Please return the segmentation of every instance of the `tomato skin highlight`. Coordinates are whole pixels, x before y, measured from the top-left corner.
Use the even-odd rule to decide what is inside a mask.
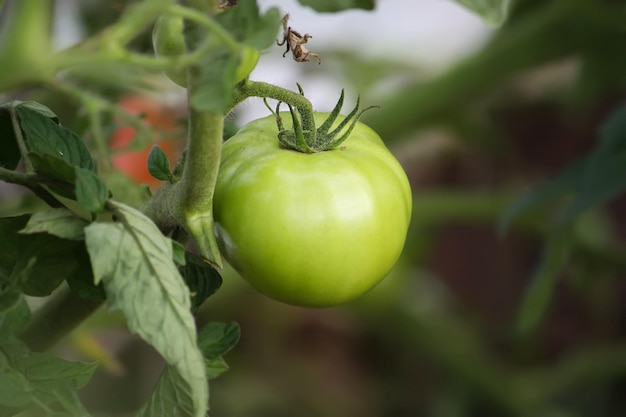
[[[274,116],[250,122],[224,144],[214,200],[217,239],[226,260],[258,291],[274,299],[288,304],[311,307],[325,307],[345,303],[361,296],[383,280],[399,258],[403,248],[411,216],[412,197],[408,180],[403,169],[375,132],[360,122],[339,149],[311,154],[305,154],[279,147]],[[327,114],[315,113],[316,125],[321,125]],[[288,128],[289,114],[282,114]]]

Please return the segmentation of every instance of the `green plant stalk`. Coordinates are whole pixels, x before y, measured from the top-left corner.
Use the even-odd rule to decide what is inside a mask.
[[[52,77],[54,73],[49,61],[52,49],[51,42],[51,24],[53,3],[49,0],[21,0],[12,3],[10,7],[3,9],[8,15],[4,16],[5,26],[0,37],[0,68],[2,68],[2,75],[0,79],[0,92],[28,83],[38,82]]]
[[[296,108],[302,117],[302,127],[303,131],[316,132],[315,122],[313,114],[313,107],[310,101],[300,94],[278,86],[263,82],[258,82],[249,80],[245,80],[236,86],[231,105],[231,110],[238,104],[250,97],[256,97],[269,98],[286,103]]]
[[[179,220],[195,241],[201,255],[211,263],[220,268],[223,266],[217,242],[214,233],[213,206],[213,196],[219,170],[224,119],[221,113],[198,112],[190,106],[189,121],[189,139],[184,167],[181,180],[177,183],[179,200],[178,215]]]
[[[30,323],[26,330],[20,335],[20,339],[25,342],[30,349],[34,351],[41,352],[45,351],[55,344],[70,332],[86,318],[97,310],[104,302],[100,300],[87,300],[80,297],[74,292],[67,287],[62,287],[54,293],[52,297],[38,310],[34,314]]]
[[[583,46],[604,45],[603,39],[614,39],[617,35],[609,29],[604,33],[595,37],[591,27],[597,27],[603,19],[607,27],[620,27],[619,18],[623,28],[623,16],[615,12],[615,6],[610,6],[602,2],[573,2],[569,0],[554,0],[541,5],[527,15],[504,26],[481,51],[463,61],[444,74],[426,83],[420,82],[397,91],[381,104],[381,111],[368,114],[363,120],[389,142],[418,127],[447,121],[447,115],[482,98],[521,71],[573,55]]]

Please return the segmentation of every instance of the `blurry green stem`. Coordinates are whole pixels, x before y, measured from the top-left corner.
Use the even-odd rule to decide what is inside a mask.
[[[97,300],[87,300],[80,297],[77,294],[66,287],[62,287],[56,291],[40,309],[36,311],[27,329],[22,333],[20,337],[28,346],[31,350],[39,352],[44,351],[50,348],[71,331],[87,317],[96,311],[103,303],[103,301]]]
[[[574,54],[585,48],[594,48],[623,33],[614,28],[623,28],[623,13],[608,2],[577,2],[569,0],[555,0],[547,2],[540,2],[524,15],[507,23],[493,35],[493,39],[477,53],[456,65],[447,72],[431,81],[418,83],[394,90],[387,100],[381,102],[381,111],[369,113],[363,120],[388,141],[398,138],[417,127],[447,121],[448,116],[484,97],[518,72]]]

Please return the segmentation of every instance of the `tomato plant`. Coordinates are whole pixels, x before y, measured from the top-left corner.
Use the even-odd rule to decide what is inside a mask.
[[[296,305],[320,307],[339,304],[359,297],[380,282],[395,264],[403,248],[411,213],[411,193],[406,174],[376,133],[359,122],[339,148],[309,154],[283,148],[277,139],[278,132],[273,116],[250,122],[224,144],[215,197],[215,211],[216,229],[223,254],[236,270],[259,291],[277,300]],[[315,119],[320,125],[330,114],[315,113]]]

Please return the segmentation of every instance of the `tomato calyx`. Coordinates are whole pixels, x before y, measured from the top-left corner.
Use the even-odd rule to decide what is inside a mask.
[[[278,140],[284,148],[304,153],[313,153],[327,151],[337,148],[347,139],[364,112],[379,106],[370,106],[359,111],[360,103],[360,96],[358,97],[354,108],[332,131],[331,128],[339,115],[344,102],[345,93],[342,88],[340,98],[326,120],[316,130],[314,120],[306,113],[288,103],[293,125],[293,129],[285,129],[280,113],[281,102],[279,101],[274,111],[266,104],[276,120],[278,131]],[[304,95],[301,87],[298,83],[300,94]]]

